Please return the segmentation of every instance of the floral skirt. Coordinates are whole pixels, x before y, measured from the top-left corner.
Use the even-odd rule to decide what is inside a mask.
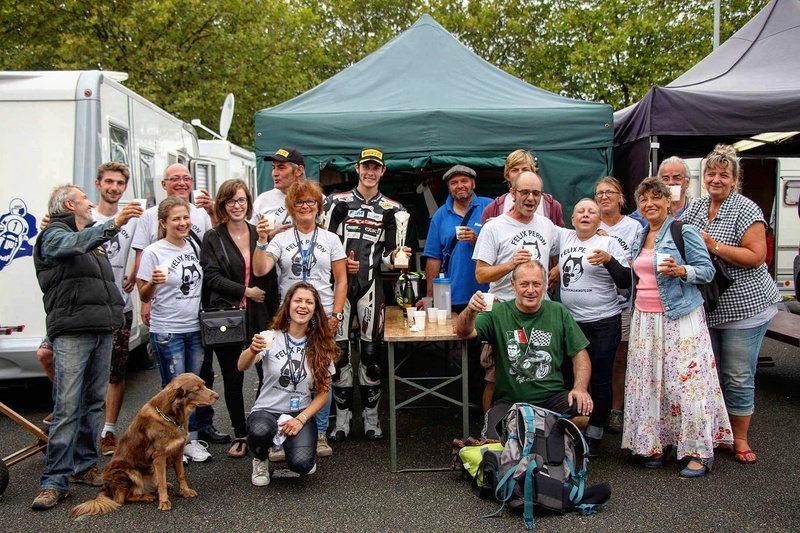
[[[678,457],[712,458],[714,447],[720,444],[731,444],[733,440],[731,428],[724,402],[703,309],[699,308],[675,320],[670,320],[662,313],[652,313],[635,310],[632,317],[629,341],[625,393],[624,423],[622,447],[632,450],[634,454],[645,456],[661,453],[665,446],[676,445]]]

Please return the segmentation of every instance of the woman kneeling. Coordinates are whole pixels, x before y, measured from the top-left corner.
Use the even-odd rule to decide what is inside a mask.
[[[314,416],[328,401],[330,381],[338,355],[338,348],[327,325],[327,319],[318,293],[308,282],[298,282],[289,289],[270,329],[254,336],[250,347],[240,354],[238,365],[239,371],[245,371],[258,361],[263,361],[264,384],[247,420],[247,436],[248,446],[255,456],[253,462],[252,483],[258,487],[270,484],[268,452],[274,441],[285,437],[283,444],[289,469],[301,475],[313,473],[316,469],[317,428]],[[317,393],[312,401],[312,392],[315,388]]]

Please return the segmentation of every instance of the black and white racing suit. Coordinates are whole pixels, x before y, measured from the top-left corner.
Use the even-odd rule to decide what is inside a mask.
[[[401,204],[379,193],[368,201],[354,188],[348,192],[332,194],[326,198],[324,209],[327,228],[341,237],[347,257],[353,251],[355,260],[361,263],[357,274],[348,274],[348,295],[343,312],[344,320],[340,323],[336,339],[342,350],[332,388],[334,399],[336,403],[336,423],[330,437],[333,442],[342,441],[348,436],[352,417],[353,385],[353,370],[350,363],[348,333],[353,311],[357,313],[361,339],[360,348],[359,381],[362,401],[365,435],[370,441],[382,438],[378,415],[378,405],[381,393],[380,344],[383,338],[385,315],[385,304],[381,275],[381,262],[390,267],[392,253],[397,247],[395,213],[406,210]]]

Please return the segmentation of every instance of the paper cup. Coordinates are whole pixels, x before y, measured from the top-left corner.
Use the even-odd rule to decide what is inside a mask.
[[[656,264],[659,271],[662,271],[662,268],[658,265],[660,265],[667,259],[671,258],[671,255],[666,253],[656,253]]]
[[[438,310],[437,311],[437,324],[442,325],[446,324],[448,316],[448,310],[444,309],[440,309]]]
[[[260,332],[260,334],[265,339],[266,343],[266,348],[267,350],[271,349],[274,339],[274,332],[271,330],[267,330]]]
[[[438,308],[432,307],[428,307],[427,309],[428,315],[428,319],[432,322],[436,321],[437,319],[437,314]]]
[[[418,311],[414,313],[414,317],[415,323],[417,327],[420,331],[425,329],[426,323],[426,317],[427,313],[424,311]]]
[[[494,305],[495,295],[492,293],[483,293],[483,297],[486,304],[486,310],[484,311],[488,312],[492,310]]]
[[[671,196],[671,201],[677,201],[680,199],[681,189],[682,189],[681,185],[670,185],[669,188]]]

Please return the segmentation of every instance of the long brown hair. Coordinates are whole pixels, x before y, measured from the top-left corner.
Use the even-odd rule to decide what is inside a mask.
[[[219,223],[227,223],[229,219],[225,203],[235,195],[238,190],[244,190],[247,203],[245,218],[248,221],[252,215],[252,207],[253,203],[251,194],[247,185],[243,180],[233,178],[225,181],[219,187],[214,204],[214,213]]]
[[[283,303],[277,312],[270,329],[286,332],[290,324],[289,306],[292,299],[297,290],[304,289],[312,293],[315,304],[314,313],[312,319],[316,321],[313,327],[309,324],[306,334],[307,339],[306,354],[317,391],[324,392],[328,390],[331,374],[328,367],[331,361],[335,364],[339,360],[339,348],[328,328],[328,320],[323,308],[319,294],[311,284],[301,281],[291,286],[284,297]]]

